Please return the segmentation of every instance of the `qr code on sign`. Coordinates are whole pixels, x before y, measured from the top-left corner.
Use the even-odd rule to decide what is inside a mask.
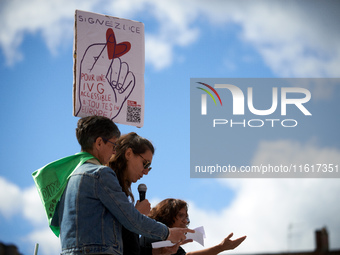
[[[127,109],[127,117],[126,121],[129,122],[140,123],[141,121],[141,106],[138,105],[132,106],[131,103],[128,102]]]

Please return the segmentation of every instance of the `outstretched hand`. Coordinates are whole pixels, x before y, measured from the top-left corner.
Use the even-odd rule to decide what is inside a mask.
[[[237,239],[233,240],[229,239],[233,236],[233,233],[231,233],[221,242],[219,246],[224,250],[232,250],[239,246],[246,238],[246,236],[241,237]]]

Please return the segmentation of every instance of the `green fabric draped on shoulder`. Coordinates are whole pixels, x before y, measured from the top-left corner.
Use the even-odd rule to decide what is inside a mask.
[[[89,153],[85,152],[81,152],[74,155],[63,158],[50,163],[32,173],[33,178],[45,210],[48,220],[49,225],[54,234],[58,237],[60,233],[60,227],[51,225],[52,220],[55,213],[56,206],[60,199],[64,191],[69,178],[76,168],[80,166],[87,161],[95,157]]]

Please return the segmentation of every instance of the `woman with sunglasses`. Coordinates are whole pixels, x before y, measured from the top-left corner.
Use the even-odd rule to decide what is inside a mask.
[[[123,191],[131,200],[133,203],[134,199],[131,189],[131,184],[136,182],[144,176],[148,174],[151,169],[151,164],[154,152],[154,148],[151,142],[135,133],[131,131],[131,133],[121,136],[116,142],[115,153],[109,162],[109,166],[113,169],[116,174]]]
[[[174,228],[178,227],[179,228],[187,227],[190,222],[188,214],[188,206],[186,202],[182,200],[178,199],[174,199],[166,199],[157,204],[150,212],[149,217],[157,221],[161,222],[169,227]],[[178,248],[177,253],[171,253],[177,255],[214,255],[218,254],[223,251],[228,250],[232,250],[241,244],[245,240],[246,236],[234,240],[230,240],[233,234],[232,233],[219,244],[202,250],[200,250],[186,253],[184,249],[180,245]],[[140,240],[141,250],[144,251],[140,254],[145,255],[154,254],[155,249],[151,249],[151,243],[158,241],[142,236]]]
[[[151,164],[154,152],[154,148],[151,142],[133,132],[122,136],[116,141],[115,153],[112,159],[110,160],[109,165],[115,172],[123,191],[133,204],[134,198],[131,188],[131,184],[136,182],[144,176],[148,174],[151,169]],[[131,232],[123,227],[122,231],[123,245],[123,252],[130,255],[139,254],[139,235]],[[146,199],[141,202],[138,201],[136,205],[136,209],[143,214],[146,215],[150,212],[150,204]],[[186,231],[191,233],[191,230]]]

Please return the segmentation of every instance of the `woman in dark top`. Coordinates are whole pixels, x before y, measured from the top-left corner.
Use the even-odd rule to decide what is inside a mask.
[[[163,223],[169,227],[174,228],[178,227],[180,228],[187,227],[190,223],[188,215],[188,206],[186,202],[182,200],[178,199],[165,199],[155,206],[150,212],[149,217]],[[177,252],[172,254],[181,255],[189,254],[192,255],[215,255],[223,251],[227,250],[231,250],[235,248],[241,244],[245,240],[246,236],[233,240],[230,240],[233,234],[232,233],[227,237],[219,244],[202,250],[190,252],[186,253],[184,249],[179,245]],[[151,243],[157,241],[142,236],[140,239],[141,250],[141,254],[146,255],[154,254],[157,249],[153,249],[151,254]]]

